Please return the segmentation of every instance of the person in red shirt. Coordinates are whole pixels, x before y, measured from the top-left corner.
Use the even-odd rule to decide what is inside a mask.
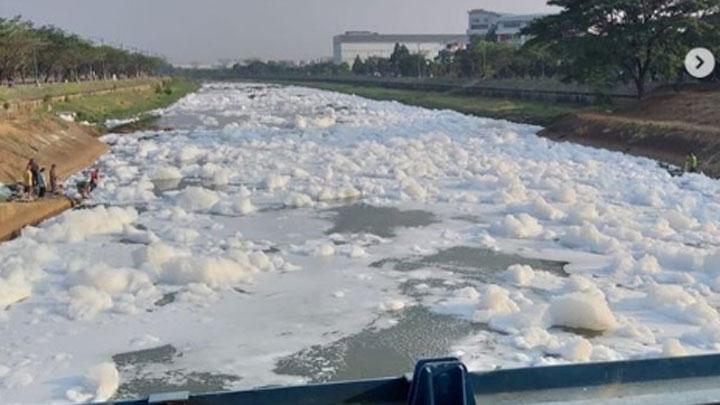
[[[94,191],[98,184],[99,180],[100,173],[99,172],[99,168],[96,167],[91,171],[90,176],[90,180],[89,185],[90,191]]]

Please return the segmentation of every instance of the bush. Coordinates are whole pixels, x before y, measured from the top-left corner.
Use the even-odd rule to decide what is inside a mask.
[[[171,95],[173,92],[174,91],[170,88],[168,87],[164,89],[164,93],[167,95]]]
[[[90,122],[89,115],[81,111],[77,111],[79,112],[76,112],[75,119],[76,122],[81,122],[86,121]]]
[[[158,84],[155,87],[155,92],[156,94],[160,94],[164,91],[163,86],[164,85]]]
[[[6,111],[10,109],[11,106],[9,102],[5,101],[3,104],[3,107]]]
[[[52,96],[48,94],[47,94],[43,96],[43,103],[49,104],[52,100]]]

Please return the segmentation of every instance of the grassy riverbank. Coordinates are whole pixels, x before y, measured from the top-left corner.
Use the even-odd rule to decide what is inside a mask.
[[[52,109],[77,113],[77,120],[100,124],[104,123],[108,119],[120,119],[134,117],[153,110],[171,105],[184,96],[199,89],[199,84],[183,78],[172,78],[170,79],[156,79],[146,85],[121,89],[110,92],[105,92],[71,99],[54,104]]]
[[[291,83],[283,82],[285,84],[292,84],[355,95],[375,100],[394,100],[405,104],[436,109],[449,109],[463,113],[486,117],[539,125],[547,125],[555,121],[562,116],[588,109],[587,107],[571,104],[564,104],[526,100],[514,100],[498,98],[481,97],[451,92],[442,92],[411,90],[390,89],[377,86],[296,81]]]
[[[47,97],[55,97],[77,95],[88,93],[148,85],[152,85],[158,82],[158,78],[141,78],[137,79],[126,79],[114,81],[108,80],[42,84],[38,86],[29,84],[21,85],[17,85],[12,87],[0,86],[0,101],[20,101],[41,100]]]

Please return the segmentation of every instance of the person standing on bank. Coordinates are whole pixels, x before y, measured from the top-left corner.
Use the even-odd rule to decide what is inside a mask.
[[[56,171],[56,164],[52,164],[51,167],[49,174],[50,188],[52,194],[57,194],[58,192],[57,176]]]
[[[28,199],[32,197],[33,193],[34,185],[33,173],[32,172],[31,165],[28,163],[23,177],[24,181],[24,191]]]
[[[32,173],[33,181],[33,192],[36,196],[39,192],[38,187],[38,182],[39,168],[38,164],[33,160],[35,159],[30,159],[28,163],[29,166]]]
[[[46,191],[45,172],[45,168],[42,168],[38,173],[38,182],[37,186],[38,190],[38,194],[39,198],[44,198]]]

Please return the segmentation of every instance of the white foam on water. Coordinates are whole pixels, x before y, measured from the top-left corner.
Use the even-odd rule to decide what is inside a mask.
[[[23,232],[21,237],[0,246],[0,400],[9,403],[58,403],[108,398],[124,381],[110,361],[113,354],[170,343],[184,353],[172,367],[240,376],[234,388],[305,382],[306,378],[276,374],[275,362],[282,357],[362,331],[379,318],[382,325],[397,325],[396,317],[418,305],[462,319],[485,323],[488,328],[455,341],[452,348],[473,369],[700,353],[720,350],[720,277],[719,182],[698,174],[673,177],[650,160],[566,143],[554,143],[535,135],[538,127],[294,87],[267,87],[261,97],[251,97],[252,85],[211,84],[161,112],[166,120],[179,119],[176,131],[105,136],[113,151],[102,158],[103,183],[92,195],[93,207],[71,211]],[[374,261],[430,255],[459,245],[567,262],[568,278],[517,262],[490,284],[431,264],[413,272],[396,271],[392,266],[370,267]],[[325,234],[334,225],[324,208],[359,200],[370,205],[432,211],[438,222],[424,227],[397,227],[393,235]],[[177,190],[156,191],[154,181],[177,180]],[[409,296],[399,287],[409,280],[421,280]],[[571,329],[593,332],[581,337]]]

